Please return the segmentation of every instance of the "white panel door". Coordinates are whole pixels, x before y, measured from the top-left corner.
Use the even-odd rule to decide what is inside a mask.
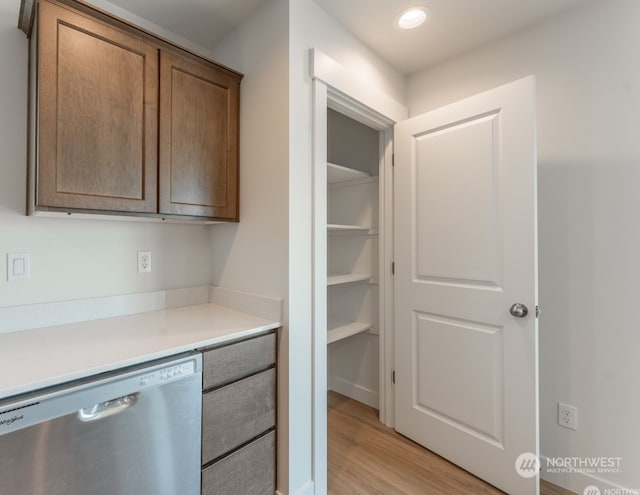
[[[535,80],[532,76],[397,124],[395,131],[395,296],[396,430],[512,495],[538,494],[538,472],[523,472],[531,477],[522,477],[515,469],[516,460],[523,452],[538,454],[537,306]],[[524,318],[511,315],[510,307],[515,303],[527,305],[529,312]]]

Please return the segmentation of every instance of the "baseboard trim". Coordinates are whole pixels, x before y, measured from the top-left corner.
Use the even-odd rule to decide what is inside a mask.
[[[5,333],[60,325],[154,311],[205,303],[209,302],[209,286],[164,290],[140,293],[72,300],[40,303],[0,308],[0,333]]]
[[[540,456],[542,467],[541,478],[560,487],[573,492],[579,495],[583,495],[585,488],[592,486],[596,487],[601,490],[601,495],[605,495],[605,491],[611,491],[612,494],[619,495],[640,495],[640,487],[634,488],[626,488],[589,473],[574,472],[568,473],[564,473],[548,472],[546,469],[548,457]]]
[[[314,493],[314,481],[310,481],[301,488],[296,492],[296,495],[313,495]]]
[[[328,376],[328,387],[329,389],[362,403],[366,404],[376,409],[379,409],[379,393],[348,381],[336,376]]]
[[[309,481],[301,488],[294,494],[296,495],[314,495],[314,485],[313,481]],[[281,490],[276,490],[275,494],[278,495],[285,495],[284,492],[280,491]]]

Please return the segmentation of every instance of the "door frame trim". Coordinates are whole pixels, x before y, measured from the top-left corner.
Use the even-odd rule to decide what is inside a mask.
[[[313,179],[312,244],[312,297],[313,414],[312,423],[314,492],[319,495],[327,492],[327,247],[326,215],[327,207],[327,109],[331,108],[379,131],[380,136],[379,237],[380,298],[383,302],[379,309],[379,400],[380,420],[389,426],[394,426],[394,399],[392,378],[394,348],[393,321],[393,278],[391,272],[391,263],[393,259],[393,171],[392,167],[393,151],[393,128],[395,123],[408,117],[408,112],[406,108],[317,49],[311,49],[309,66],[313,92],[312,109],[313,138],[312,175]]]
[[[365,113],[376,119],[380,124],[387,125],[406,120],[409,116],[407,108],[361,77],[327,55],[317,48],[311,48],[310,53],[310,77],[315,80],[320,80],[343,95],[354,104],[366,109]]]

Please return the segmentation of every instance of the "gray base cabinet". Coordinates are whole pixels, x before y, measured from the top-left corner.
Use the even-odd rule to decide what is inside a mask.
[[[203,398],[202,450],[203,462],[210,462],[257,437],[275,426],[275,369],[270,369],[205,394]]]
[[[272,431],[210,466],[202,470],[202,495],[223,495],[256,494],[272,495],[275,490],[274,482],[275,478],[275,431]]]
[[[276,333],[272,332],[267,334],[226,345],[201,350],[203,354],[202,466],[202,495],[271,495],[275,494],[276,422]]]

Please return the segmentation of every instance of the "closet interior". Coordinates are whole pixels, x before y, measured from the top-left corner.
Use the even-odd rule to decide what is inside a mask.
[[[381,148],[379,132],[335,110],[328,109],[327,122],[327,258],[328,384],[329,389],[379,409],[379,319],[380,297],[379,254],[380,250],[379,213],[380,196],[379,175]]]

